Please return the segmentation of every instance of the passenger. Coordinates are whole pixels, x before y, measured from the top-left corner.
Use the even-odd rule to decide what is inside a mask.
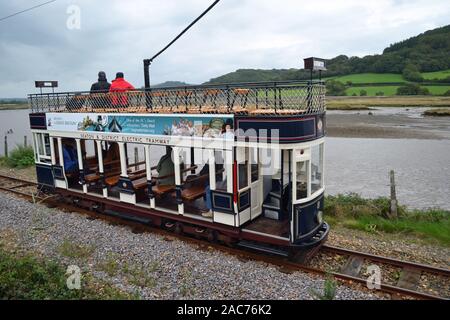
[[[209,211],[202,213],[203,218],[204,217],[212,217],[213,213],[212,212],[212,203],[210,189],[209,178],[206,182],[205,187],[205,193],[204,200],[205,198],[206,207]],[[225,188],[226,188],[226,179],[224,183],[222,180],[222,173],[220,172],[223,168],[223,164],[219,163],[215,163],[216,175],[216,189]],[[206,163],[199,173],[200,176],[205,175],[209,175],[209,165],[210,164]]]
[[[114,93],[115,92],[124,92],[135,89],[133,85],[132,85],[124,79],[124,75],[121,71],[116,74],[116,79],[112,81],[109,91]],[[113,106],[116,107],[124,107],[128,106],[128,98],[126,94],[121,95],[119,94],[114,94],[111,101]]]
[[[164,178],[159,180],[158,181],[158,185],[175,185],[175,179],[174,164],[172,160],[171,153],[172,149],[168,146],[166,146],[166,154],[160,158],[156,169],[159,177],[168,176]]]
[[[227,120],[227,122],[223,125],[222,132],[222,136],[225,140],[226,139],[234,140],[234,134],[231,123]]]
[[[211,192],[209,182],[205,189],[205,196],[206,200],[205,201],[207,210],[209,211],[202,213],[203,218],[204,217],[211,218],[213,215],[212,207],[212,203]],[[216,182],[216,189],[225,189],[227,186],[227,182],[225,178],[223,181],[220,181]]]
[[[79,170],[78,161],[77,151],[75,145],[75,141],[73,140],[69,140],[63,144],[63,153],[64,169],[66,173],[74,173],[78,171]]]
[[[91,95],[93,93],[105,93],[109,92],[111,85],[107,80],[105,72],[101,71],[98,74],[98,82],[92,84],[90,91]]]

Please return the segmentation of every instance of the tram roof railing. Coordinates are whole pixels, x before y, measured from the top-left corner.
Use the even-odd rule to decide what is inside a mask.
[[[317,114],[325,111],[325,84],[321,81],[285,81],[279,82],[232,83],[216,85],[201,85],[144,89],[140,89],[124,92],[93,93],[85,91],[31,94],[27,95],[32,113],[49,112],[62,112],[75,113],[84,112],[107,113],[215,113],[258,114],[270,113],[279,114]]]

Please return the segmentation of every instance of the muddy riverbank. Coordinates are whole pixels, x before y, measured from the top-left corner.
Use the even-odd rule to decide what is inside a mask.
[[[332,137],[363,138],[384,138],[407,139],[450,139],[450,117],[431,117],[423,116],[424,111],[428,109],[424,107],[418,107],[416,108],[374,108],[370,110],[334,111],[335,110],[327,111],[327,136]]]

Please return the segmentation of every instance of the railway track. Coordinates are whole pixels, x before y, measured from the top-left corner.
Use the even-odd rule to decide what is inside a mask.
[[[87,215],[92,219],[101,219],[116,224],[125,224],[132,228],[132,232],[148,232],[157,233],[169,239],[173,237],[197,245],[199,249],[204,250],[212,248],[238,257],[247,260],[255,260],[278,266],[282,272],[290,272],[301,271],[323,276],[330,274],[335,278],[347,283],[357,283],[366,287],[368,274],[364,274],[363,266],[372,265],[396,269],[399,276],[390,281],[381,281],[376,289],[379,292],[391,294],[391,298],[403,298],[410,297],[418,299],[448,300],[450,295],[450,290],[448,286],[450,282],[450,270],[422,264],[347,249],[328,245],[323,245],[316,256],[306,265],[287,260],[279,257],[271,256],[239,248],[226,246],[201,240],[167,231],[140,223],[80,208],[74,205],[68,205],[57,201],[53,196],[40,193],[36,194],[37,183],[11,177],[0,175],[0,191],[12,193],[35,202],[45,202],[50,206],[57,206],[65,211],[75,212]],[[419,289],[420,282],[423,277],[433,277],[439,283],[444,285],[442,292],[428,291]],[[340,262],[335,264],[330,272],[327,261],[337,257]],[[324,264],[328,267],[319,267]]]

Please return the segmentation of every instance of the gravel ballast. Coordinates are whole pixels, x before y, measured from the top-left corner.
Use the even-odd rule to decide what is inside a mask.
[[[83,273],[92,275],[98,279],[109,283],[121,290],[131,293],[142,299],[313,299],[311,290],[322,292],[324,280],[301,272],[295,272],[291,274],[280,272],[277,267],[260,262],[239,260],[238,258],[216,250],[199,250],[195,245],[175,239],[169,240],[161,235],[149,233],[133,233],[129,227],[111,224],[102,220],[89,220],[85,215],[64,212],[35,204],[0,192],[0,241],[5,245],[17,246],[37,256],[57,261],[65,266],[74,264],[80,267]],[[335,299],[379,299],[377,295],[344,286],[338,286]]]

